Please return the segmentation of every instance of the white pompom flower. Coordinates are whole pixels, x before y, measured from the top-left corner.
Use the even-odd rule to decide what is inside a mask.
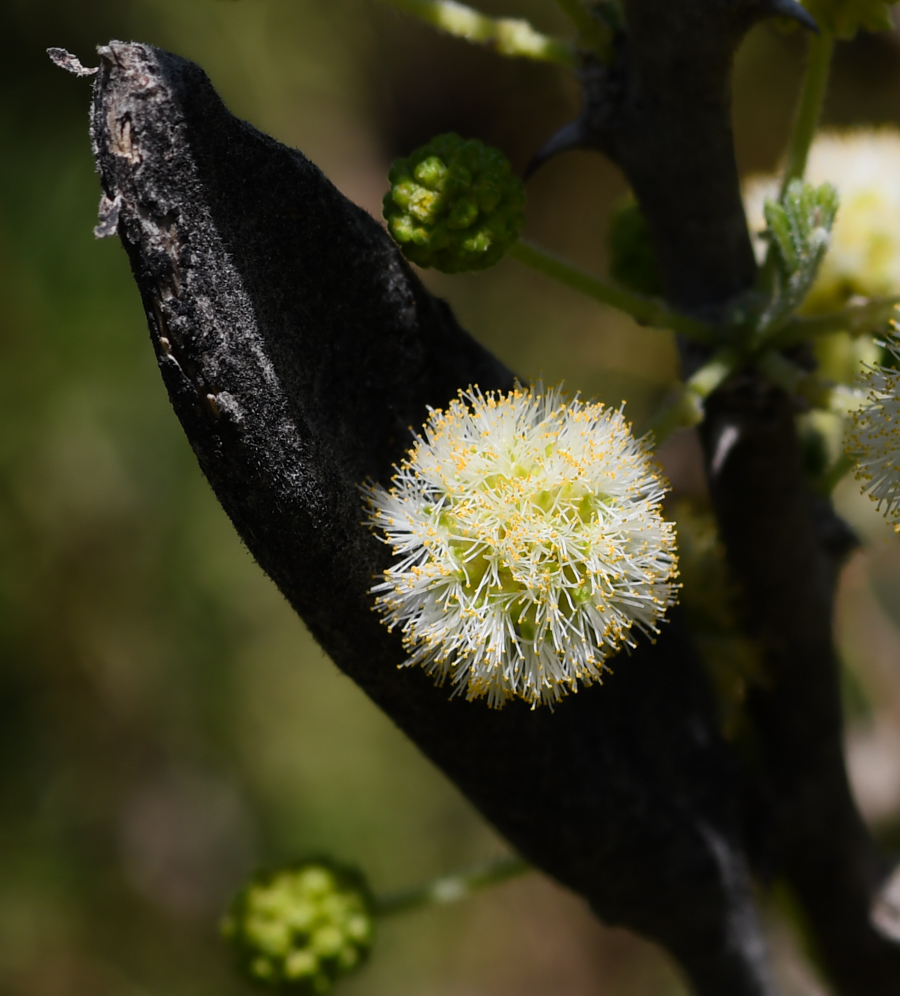
[[[579,685],[602,680],[606,659],[636,642],[636,633],[655,634],[666,609],[675,602],[677,569],[674,526],[662,518],[661,504],[667,485],[652,462],[647,442],[635,439],[622,412],[576,399],[564,401],[561,391],[517,388],[508,394],[484,394],[477,387],[461,393],[445,410],[434,410],[387,491],[379,485],[369,489],[370,521],[398,558],[372,590],[387,626],[401,628],[410,665],[422,665],[441,682],[448,679],[471,700],[485,695],[494,708],[517,696],[532,704],[552,704]]]
[[[863,489],[894,524],[895,530],[900,531],[900,371],[882,366],[869,366],[864,375],[864,387],[868,388],[867,400],[860,409],[851,413],[852,427],[848,433],[847,450],[857,462],[857,479],[864,481]],[[900,336],[895,322],[894,330],[884,344],[897,362],[900,363]]]

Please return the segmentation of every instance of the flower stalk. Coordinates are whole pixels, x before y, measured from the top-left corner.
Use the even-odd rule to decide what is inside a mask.
[[[531,864],[516,856],[507,856],[448,875],[442,876],[408,889],[395,891],[374,899],[375,914],[382,916],[405,912],[430,905],[444,905],[459,901],[486,887],[504,882],[533,870]]]
[[[664,406],[652,419],[646,429],[647,433],[652,433],[657,447],[677,430],[698,425],[704,418],[704,401],[733,374],[742,361],[742,353],[731,347],[722,347],[684,383],[678,385],[675,399]]]
[[[818,125],[827,88],[835,42],[834,34],[823,27],[820,34],[810,37],[807,64],[784,175],[782,179],[780,198],[784,196],[791,181],[802,178],[805,172],[810,148]]]
[[[773,350],[762,353],[756,360],[756,366],[767,379],[790,394],[797,395],[805,399],[812,407],[831,410],[833,401],[834,385],[822,380],[813,372],[800,368],[781,353]]]
[[[646,297],[606,282],[577,268],[529,242],[520,239],[508,252],[511,257],[572,289],[628,314],[640,324],[662,329],[670,329],[693,341],[708,345],[714,343],[715,335],[712,327],[672,308],[660,299]]]
[[[781,349],[830,333],[842,331],[857,335],[883,330],[895,315],[900,301],[900,297],[873,298],[862,303],[856,303],[834,312],[813,316],[795,315],[768,339],[767,344],[770,348]]]
[[[608,62],[612,54],[612,33],[608,26],[594,17],[580,0],[556,0],[558,5],[574,25],[578,32],[580,41],[587,47],[594,51],[602,61]]]

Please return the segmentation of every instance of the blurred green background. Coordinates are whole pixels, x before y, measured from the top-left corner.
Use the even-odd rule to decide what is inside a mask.
[[[216,935],[218,914],[251,868],[320,851],[363,866],[377,890],[393,889],[504,852],[503,843],[456,792],[326,659],[240,544],[201,476],[164,395],[124,253],[116,240],[95,241],[91,234],[99,194],[86,133],[90,83],[54,69],[43,52],[49,45],[67,47],[90,66],[95,45],[114,37],[152,42],[200,62],[235,113],[308,154],[350,198],[378,215],[388,163],[438,132],[454,129],[502,147],[519,170],[545,138],[578,108],[574,82],[555,67],[502,60],[431,32],[371,0],[0,0],[0,819],[0,993],[4,996],[225,996],[244,992]],[[452,908],[429,910],[384,923],[372,962],[343,989],[352,994],[675,996],[684,992],[668,961],[648,944],[595,923],[579,900],[535,874]],[[450,300],[465,325],[524,376],[566,383],[644,419],[676,371],[670,336],[641,328],[506,261],[486,275],[425,279]],[[900,545],[847,483],[840,503],[872,545],[849,564],[842,588],[839,625],[855,722],[849,738],[855,783],[866,812],[889,842],[895,840],[900,794]],[[625,188],[619,173],[600,156],[583,153],[560,157],[529,182],[528,235],[588,267],[603,271],[605,217]],[[735,79],[737,151],[744,171],[773,168],[784,144],[802,64],[803,39],[764,27],[753,32],[741,53]],[[900,121],[900,49],[894,36],[860,38],[840,51],[826,117],[833,123]],[[786,993],[822,993],[773,920],[773,938]],[[696,443],[685,433],[667,448],[667,466],[681,491],[698,490]],[[546,30],[565,30],[551,0],[494,0],[483,9],[525,14]]]

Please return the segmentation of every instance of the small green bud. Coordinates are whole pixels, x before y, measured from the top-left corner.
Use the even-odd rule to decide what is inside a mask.
[[[357,969],[369,954],[373,933],[373,901],[365,879],[357,870],[336,864],[329,859],[316,859],[297,863],[275,871],[258,873],[234,898],[221,926],[221,933],[235,951],[239,970],[252,982],[278,991],[321,995],[330,991],[339,977]]]
[[[615,204],[610,215],[608,230],[608,244],[610,252],[610,275],[624,286],[637,292],[651,296],[660,296],[663,290],[655,255],[651,241],[649,227],[640,206],[632,195],[627,195]]]
[[[447,133],[414,151],[409,157],[395,161],[389,172],[391,187],[383,200],[383,213],[390,232],[407,258],[421,267],[434,268],[446,273],[485,269],[497,263],[518,238],[524,223],[525,192],[521,181],[512,173],[510,165],[502,153],[476,140],[464,140],[454,133]]]

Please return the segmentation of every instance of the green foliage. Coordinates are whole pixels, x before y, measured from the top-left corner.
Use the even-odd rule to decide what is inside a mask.
[[[662,295],[662,285],[646,219],[639,205],[630,193],[615,204],[609,217],[608,242],[610,254],[610,275],[624,286],[637,292],[651,296]]]
[[[893,27],[888,7],[898,0],[802,0],[804,5],[814,17],[821,28],[839,38],[852,39],[860,29],[871,32],[890,31]]]
[[[420,266],[450,273],[484,269],[494,265],[517,240],[524,223],[525,192],[522,183],[511,171],[510,164],[501,152],[476,140],[464,140],[454,132],[437,137],[405,158],[395,161],[389,173],[391,188],[383,200],[383,213],[391,233],[408,259]]]
[[[829,245],[831,231],[838,205],[837,191],[829,183],[817,187],[798,179],[791,182],[780,202],[769,199],[765,203],[766,235],[772,245],[769,262],[770,300],[762,318],[761,327],[770,328],[780,320],[793,312],[803,301],[814,282]]]
[[[314,859],[269,872],[258,873],[235,898],[222,924],[222,934],[235,950],[239,969],[252,982],[283,992],[322,994],[329,992],[338,978],[358,968],[368,955],[373,935],[373,902],[365,879],[357,870],[341,866],[328,859]]]

